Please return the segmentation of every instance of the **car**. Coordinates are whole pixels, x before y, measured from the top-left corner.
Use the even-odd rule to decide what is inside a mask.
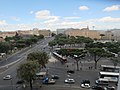
[[[74,84],[75,82],[75,80],[70,78],[67,78],[67,80],[66,78],[64,82],[70,84]]]
[[[44,78],[45,79],[41,82],[44,84],[55,84],[57,82],[53,79],[50,79],[48,77]]]
[[[81,87],[84,88],[90,88],[90,81],[88,80],[83,80],[81,83]]]
[[[115,87],[113,86],[107,86],[107,88],[106,86],[107,90],[115,90]]]
[[[68,70],[67,73],[75,73],[75,71],[73,70]]]
[[[96,85],[94,86],[92,86],[92,90],[107,90],[107,88],[102,86]]]
[[[7,76],[3,77],[4,80],[8,80],[12,79],[11,75],[5,75]]]
[[[18,80],[16,84],[23,84],[24,82],[24,80]]]
[[[54,79],[59,79],[59,76],[57,75],[52,75],[51,78]]]

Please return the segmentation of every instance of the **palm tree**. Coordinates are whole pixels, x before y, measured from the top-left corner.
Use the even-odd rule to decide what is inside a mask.
[[[30,86],[30,90],[32,90],[32,82],[35,76],[36,71],[37,72],[39,65],[37,62],[33,61],[29,61],[29,62],[22,64],[21,64],[17,70],[17,76],[21,79],[26,81],[29,82]]]
[[[29,61],[36,61],[40,64],[39,65],[46,68],[45,64],[48,62],[49,57],[47,53],[46,52],[42,52],[38,51],[39,52],[35,52],[28,54],[27,59]]]

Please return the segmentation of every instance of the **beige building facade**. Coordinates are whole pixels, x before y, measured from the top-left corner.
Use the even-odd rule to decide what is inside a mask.
[[[100,32],[93,30],[89,30],[89,28],[83,28],[81,29],[68,30],[66,31],[65,32],[66,35],[75,36],[81,36],[88,37],[92,39],[96,39],[94,38],[99,39],[100,39]]]
[[[16,33],[17,31],[18,35],[22,36],[27,35],[43,35],[45,37],[51,37],[51,31],[49,30],[41,30],[36,29],[32,30],[20,30],[16,31],[12,32],[0,32],[0,37],[4,38],[3,39],[7,37],[5,36],[10,37],[12,37],[16,35]]]
[[[52,34],[50,30],[40,30],[38,31],[39,35],[43,35],[45,37],[51,37],[51,33]]]

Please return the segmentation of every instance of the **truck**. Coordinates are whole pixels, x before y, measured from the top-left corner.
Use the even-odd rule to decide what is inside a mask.
[[[47,77],[46,76],[42,82],[44,84],[55,84],[56,81],[54,79],[50,79]]]

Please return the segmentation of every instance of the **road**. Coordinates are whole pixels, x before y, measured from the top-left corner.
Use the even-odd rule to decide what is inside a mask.
[[[61,62],[51,56],[51,60],[53,61],[48,61],[50,62],[46,65],[48,70],[49,75],[56,74],[60,76],[60,79],[57,80],[55,85],[43,85],[41,89],[44,90],[89,90],[87,89],[81,88],[80,86],[80,82],[85,79],[89,79],[91,82],[91,86],[95,84],[94,83],[96,79],[98,76],[98,70],[92,69],[93,70],[89,70],[88,66],[93,66],[94,61],[89,62],[87,61],[83,61],[80,63],[80,67],[82,62],[82,70],[78,71],[76,71],[76,63],[74,63],[74,60],[70,58],[68,58],[68,63],[64,64],[61,64]],[[36,44],[31,47],[30,47],[27,49],[17,53],[6,60],[8,60],[8,62],[5,61],[4,63],[6,63],[3,65],[6,65],[9,61],[10,63],[17,60],[21,60],[19,62],[15,64],[10,67],[4,72],[0,74],[0,90],[23,90],[23,89],[20,88],[22,87],[21,85],[17,85],[16,83],[18,79],[16,75],[16,70],[17,68],[20,64],[25,62],[27,55],[28,54],[34,51],[44,51],[48,53],[49,54],[50,54],[50,50],[48,46],[48,42],[54,38],[49,38],[45,39],[41,41],[37,44]],[[64,81],[67,77],[75,79],[75,84],[65,84]],[[11,79],[13,80],[3,80],[3,77],[7,75],[7,74],[11,74],[13,78]],[[68,70],[70,69],[74,69],[75,71],[75,73],[68,76],[67,71]],[[108,63],[105,61],[106,62],[101,61],[103,62],[100,62],[100,64],[105,63],[103,64]],[[38,85],[37,88],[38,88],[40,81],[38,81]],[[29,90],[30,89],[25,89],[25,90]],[[37,84],[35,84],[34,89],[36,85]],[[68,68],[67,66],[68,64]],[[37,90],[36,88],[35,90]]]
[[[48,46],[48,42],[54,39],[52,38],[46,38],[48,39],[44,38],[46,39],[40,41],[36,44],[31,47],[28,48],[20,51],[20,52],[15,53],[15,54],[8,58],[7,57],[7,61],[5,60],[1,62],[0,61],[0,66],[3,67],[8,64],[12,63],[18,60],[19,62],[16,63],[9,67],[8,65],[8,69],[6,71],[2,72],[0,72],[0,90],[15,90],[17,89],[15,88],[20,86],[16,85],[16,83],[18,79],[16,75],[17,75],[16,70],[18,66],[22,63],[24,63],[28,54],[35,51],[42,51],[40,50],[44,51],[45,49],[44,48]],[[11,80],[3,80],[3,77],[7,75],[8,74],[9,74],[13,77],[12,78]],[[50,52],[47,48],[46,50],[48,50],[45,52],[49,53]]]

